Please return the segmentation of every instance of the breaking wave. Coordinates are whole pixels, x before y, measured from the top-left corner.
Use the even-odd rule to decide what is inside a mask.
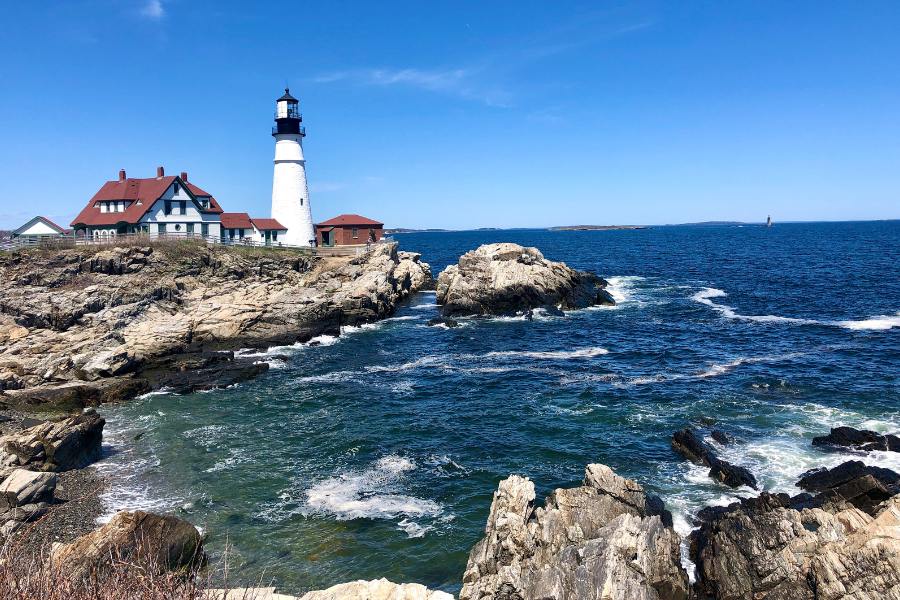
[[[396,455],[389,455],[378,460],[368,469],[361,471],[352,471],[325,480],[311,487],[306,493],[306,506],[310,512],[330,515],[339,520],[370,519],[402,519],[397,525],[411,537],[421,537],[428,529],[412,519],[433,518],[442,515],[443,509],[439,503],[402,493],[402,484],[405,474],[416,469],[416,464],[409,459]]]
[[[707,287],[691,296],[692,300],[710,307],[729,319],[767,323],[782,323],[802,325],[819,325],[840,327],[851,330],[886,330],[896,327],[900,327],[900,310],[895,316],[883,315],[857,320],[827,321],[812,319],[797,318],[774,315],[744,315],[737,313],[733,307],[713,301],[713,298],[722,298],[728,295],[724,290]]]

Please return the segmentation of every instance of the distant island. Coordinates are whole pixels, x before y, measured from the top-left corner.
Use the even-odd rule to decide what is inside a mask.
[[[647,229],[649,226],[641,225],[574,225],[570,226],[564,226],[550,227],[549,231],[592,231],[596,230],[600,231],[613,230],[634,230]]]
[[[384,235],[390,235],[410,233],[429,232],[433,233],[436,232],[447,232],[451,230],[434,228],[428,229],[422,229],[400,228],[390,228],[383,231]]]

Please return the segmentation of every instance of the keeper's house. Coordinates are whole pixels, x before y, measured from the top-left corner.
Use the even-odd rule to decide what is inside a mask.
[[[178,176],[166,176],[163,167],[158,167],[156,178],[127,178],[124,170],[120,170],[118,180],[106,182],[71,223],[76,235],[98,239],[112,238],[118,235],[142,233],[151,235],[168,234],[193,235],[218,238],[222,235],[220,215],[223,211],[215,199],[211,195],[189,181],[187,173],[183,172]]]
[[[369,242],[379,242],[383,236],[383,223],[378,222],[356,214],[344,214],[315,225],[317,245],[324,247],[352,245],[363,245]]]

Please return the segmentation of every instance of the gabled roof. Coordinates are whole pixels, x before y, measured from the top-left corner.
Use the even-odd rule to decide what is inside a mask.
[[[222,228],[227,229],[253,229],[253,224],[248,213],[228,213],[224,212],[220,214],[221,224]]]
[[[251,218],[251,221],[256,228],[261,231],[282,230],[286,231],[288,229],[275,219],[269,218]]]
[[[44,216],[36,216],[15,230],[11,232],[13,236],[19,235],[28,229],[37,222],[42,222],[46,225],[60,234],[65,234],[69,232],[69,230],[63,228]]]
[[[317,226],[383,226],[383,223],[375,221],[359,215],[353,214],[343,214],[323,222],[317,224]]]
[[[186,188],[193,197],[209,197],[209,208],[200,212],[218,214],[223,210],[211,195],[192,183],[185,182],[175,175],[151,178],[131,178],[106,182],[71,223],[72,226],[81,225],[97,226],[114,225],[121,223],[136,224],[152,207],[155,201],[159,199],[174,181],[178,180],[180,185]],[[131,202],[123,212],[101,212],[97,203],[104,201],[116,201],[123,200]]]

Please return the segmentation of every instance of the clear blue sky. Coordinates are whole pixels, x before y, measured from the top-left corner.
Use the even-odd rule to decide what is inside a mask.
[[[152,176],[160,163],[172,174],[184,170],[229,210],[269,216],[273,145],[270,133],[274,104],[286,80],[300,100],[308,135],[305,144],[314,218],[321,221],[343,212],[358,212],[395,226],[451,228],[681,222],[707,220],[834,220],[900,218],[900,2],[673,1],[669,2],[247,2],[184,0],[4,2],[0,44],[0,228],[17,226],[36,213],[67,223],[101,185],[124,167],[131,176]]]

